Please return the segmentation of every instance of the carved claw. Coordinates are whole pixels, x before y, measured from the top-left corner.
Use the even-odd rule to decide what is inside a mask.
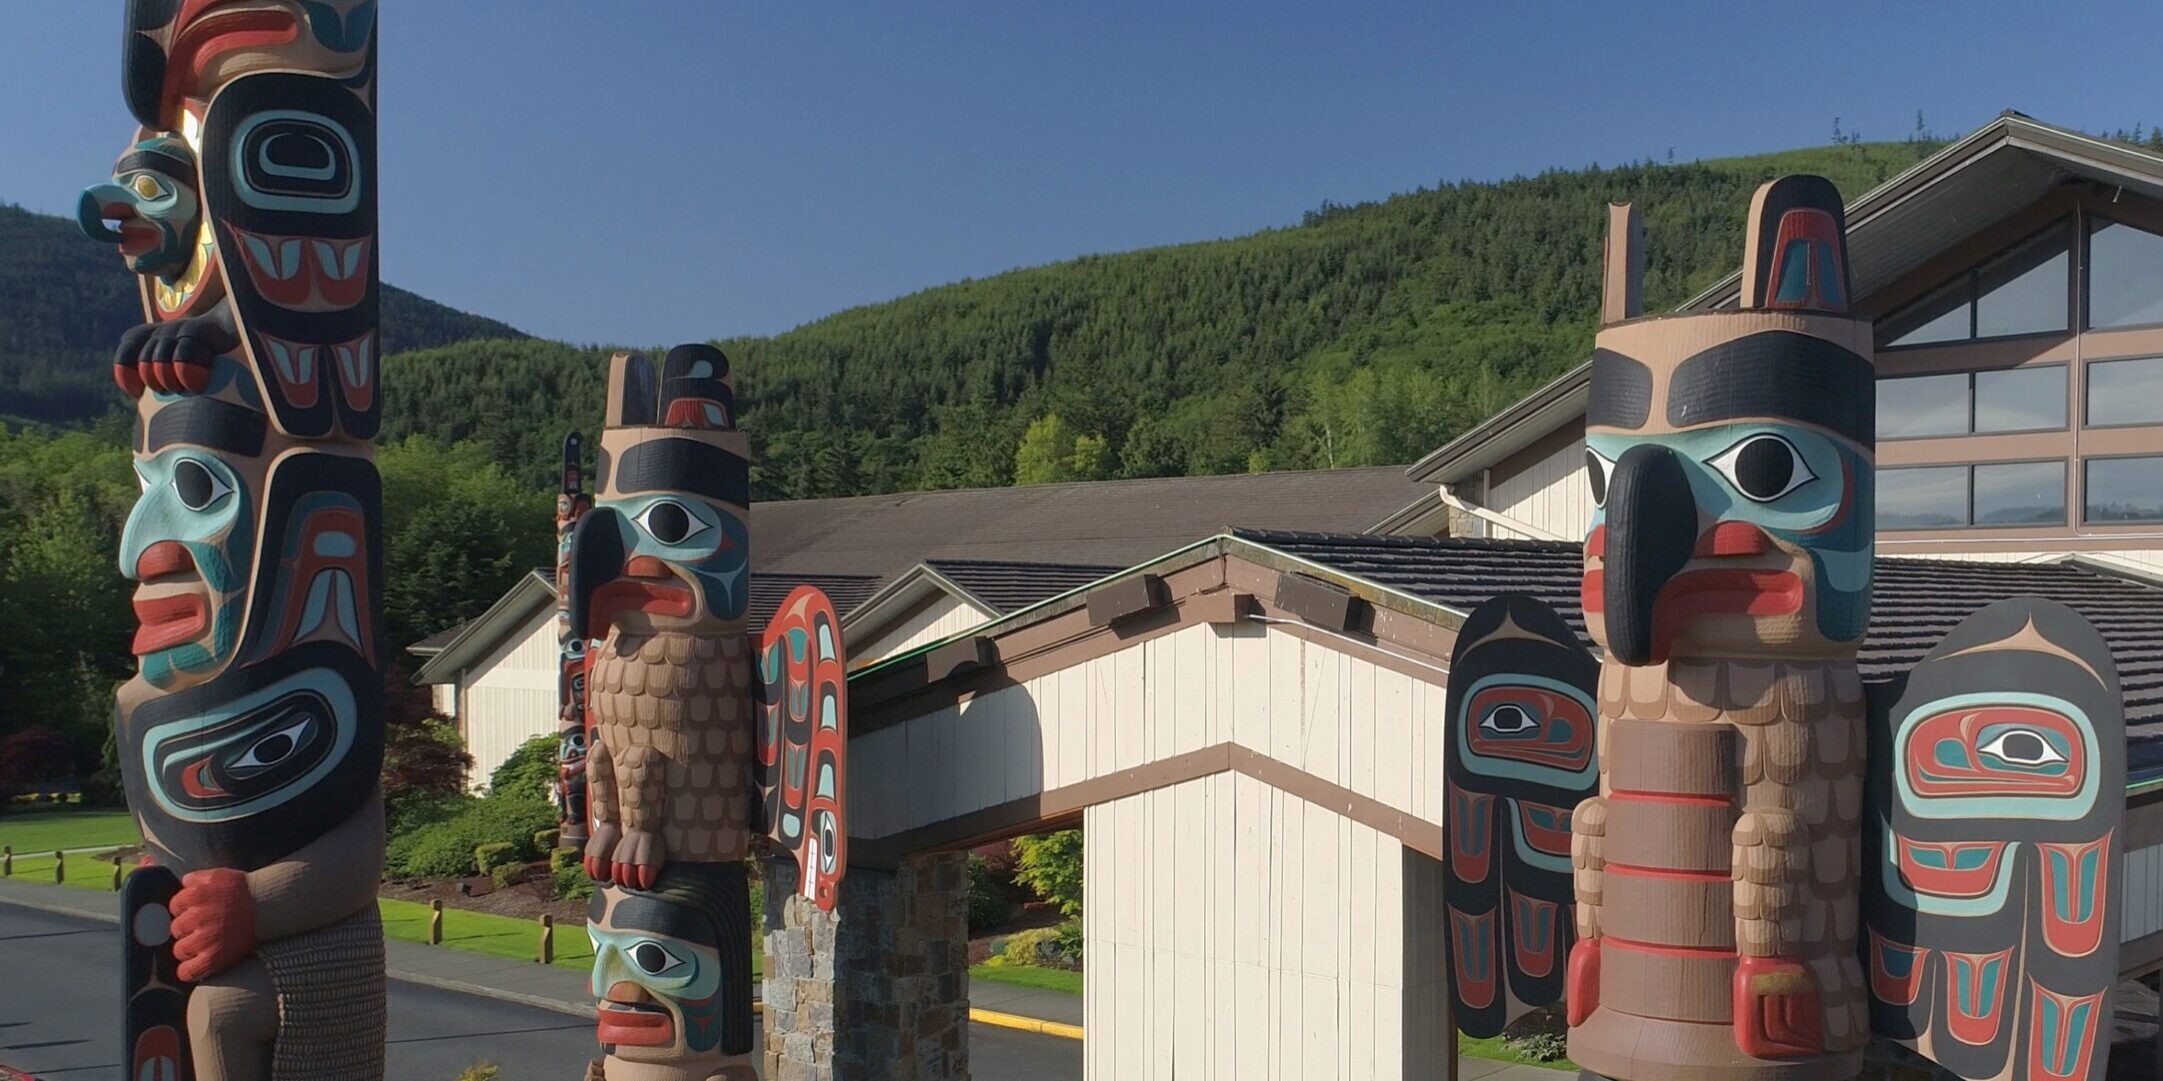
[[[1574,1028],[1584,1023],[1599,1007],[1601,948],[1597,939],[1582,939],[1573,944],[1567,961],[1565,995],[1567,1024]]]
[[[200,394],[209,384],[212,361],[240,346],[238,334],[227,318],[216,313],[205,316],[144,325],[129,329],[122,337],[114,358],[116,383],[132,397],[138,397],[145,389],[174,394]]]
[[[663,842],[659,834],[653,831],[633,828],[624,832],[622,839],[615,844],[613,852],[613,878],[620,884],[634,886],[641,889],[651,889],[656,882],[665,859]]]
[[[603,821],[594,823],[584,850],[583,862],[589,877],[597,883],[609,883],[613,878],[612,856],[621,838],[621,831],[613,822]]]
[[[1823,1021],[1818,985],[1809,971],[1797,961],[1771,957],[1743,957],[1735,975],[1733,994],[1733,1022],[1737,1047],[1757,1058],[1810,1057],[1824,1052]]]

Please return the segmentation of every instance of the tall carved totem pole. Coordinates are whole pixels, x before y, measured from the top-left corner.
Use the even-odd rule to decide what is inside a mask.
[[[1566,998],[1570,1055],[1592,1076],[1625,1081],[1838,1081],[1859,1076],[1872,1033],[1900,1042],[1966,1078],[2047,1081],[2103,1076],[2118,938],[2115,902],[2124,784],[2123,702],[2108,648],[2077,613],[2041,598],[1998,601],[1971,615],[1901,681],[1864,686],[1854,661],[1868,624],[1873,563],[1875,393],[1871,320],[1850,310],[1844,213],[1831,183],[1803,175],[1765,184],[1751,205],[1737,308],[1648,317],[1641,313],[1642,240],[1634,209],[1613,207],[1587,423],[1586,468],[1597,510],[1586,544],[1582,604],[1589,633],[1606,657],[1595,665],[1558,615],[1526,596],[1499,596],[1467,617],[1451,668],[1446,806],[1454,1005],[1465,1032],[1490,1036],[1523,1012]]]
[[[845,864],[841,846],[845,685],[838,619],[824,594],[802,585],[785,600],[756,644],[745,633],[751,581],[748,537],[749,461],[724,354],[705,344],[670,349],[659,370],[637,353],[612,358],[593,509],[579,516],[569,544],[565,594],[572,633],[585,637],[584,863],[597,884],[587,925],[596,950],[591,989],[600,999],[597,1035],[606,1057],[589,1065],[587,1078],[614,1081],[701,1081],[752,1076],[739,1057],[752,1050],[752,938],[746,861],[766,839],[797,855],[809,896],[830,911]],[[561,791],[568,808],[576,778],[566,775]]]
[[[383,945],[374,899],[383,856],[379,486],[370,444],[378,429],[375,72],[373,0],[130,0],[126,16],[124,94],[139,126],[111,181],[84,193],[79,218],[93,238],[116,243],[140,281],[146,323],[122,337],[115,378],[137,404],[134,456],[143,491],[125,527],[119,569],[136,583],[138,674],[119,691],[116,722],[128,797],[151,857],[125,890],[127,1077],[373,1081],[384,1072]]]

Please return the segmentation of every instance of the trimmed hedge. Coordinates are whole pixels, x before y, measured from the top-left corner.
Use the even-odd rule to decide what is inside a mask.
[[[482,843],[474,848],[474,864],[478,872],[485,874],[493,872],[498,866],[515,865],[519,862],[515,857],[516,845],[506,841]]]
[[[395,877],[467,875],[482,872],[475,853],[481,846],[499,843],[509,845],[505,859],[520,862],[540,858],[542,851],[533,843],[536,834],[555,824],[556,810],[544,800],[528,796],[497,795],[464,801],[455,814],[392,837],[386,850],[386,873]]]

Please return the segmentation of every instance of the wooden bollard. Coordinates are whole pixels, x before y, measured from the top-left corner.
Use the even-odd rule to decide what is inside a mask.
[[[116,855],[111,858],[113,869],[111,886],[113,891],[117,892],[121,890],[123,878],[122,856]]]
[[[427,941],[431,945],[440,945],[443,937],[443,904],[441,899],[432,899],[430,903],[430,912]]]
[[[543,914],[539,917],[540,925],[538,961],[543,964],[552,964],[554,957],[554,929],[552,914]]]
[[[54,872],[56,884],[63,884],[65,880],[64,857],[64,852],[56,850],[54,854],[55,858],[55,865]]]
[[[12,863],[13,859],[12,846],[0,846],[0,877],[12,877]]]

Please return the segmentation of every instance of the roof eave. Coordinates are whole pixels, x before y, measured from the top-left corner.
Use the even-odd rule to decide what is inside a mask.
[[[1583,411],[1589,399],[1590,362],[1577,366],[1408,467],[1406,472],[1413,480],[1440,485],[1458,483],[1546,436],[1556,425]]]
[[[412,676],[411,681],[415,686],[451,682],[463,668],[470,667],[470,661],[490,648],[505,630],[527,617],[543,598],[552,605],[557,597],[553,584],[537,572],[528,572],[521,580],[447,643]]]

